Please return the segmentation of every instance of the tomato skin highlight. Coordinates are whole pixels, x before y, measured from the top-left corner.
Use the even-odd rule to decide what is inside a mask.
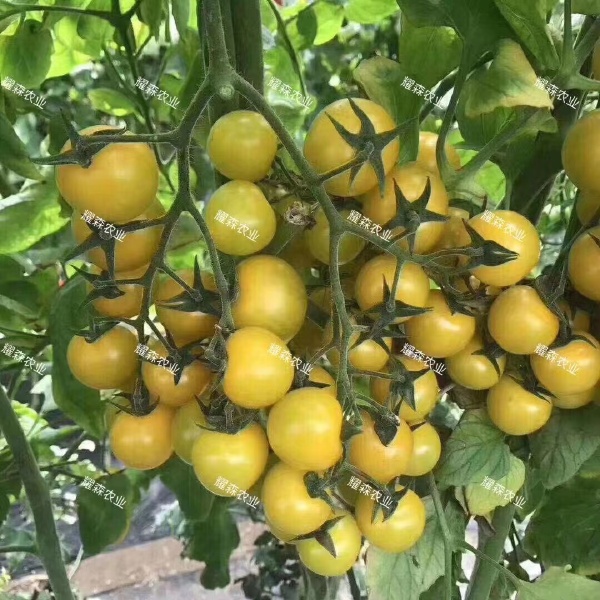
[[[141,416],[136,416],[123,412],[117,415],[110,431],[110,446],[113,453],[126,467],[139,470],[147,470],[159,467],[169,459],[173,451],[172,430],[172,424],[174,413],[170,408],[158,404],[149,415]]]
[[[85,385],[94,389],[120,389],[128,382],[133,379],[137,370],[138,362],[135,352],[137,345],[137,340],[134,334],[125,327],[117,325],[101,336],[93,342],[87,342],[85,338],[77,335],[72,338],[67,349],[67,360],[69,367],[75,378]]]
[[[227,351],[228,361],[223,380],[223,388],[225,393],[231,401],[239,406],[250,409],[263,408],[270,406],[282,399],[291,387],[294,376],[294,366],[279,356],[274,355],[269,351],[273,345],[280,347],[284,352],[287,348],[283,340],[270,331],[257,327],[246,327],[238,330],[227,339]]]
[[[239,491],[246,491],[259,480],[266,466],[269,453],[269,449],[266,435],[262,427],[257,423],[253,423],[244,429],[234,434],[223,433],[216,431],[203,430],[193,445],[191,455],[194,471],[198,479],[203,486],[214,494],[220,496],[231,496],[232,494],[215,485],[220,476],[237,487]]]
[[[217,170],[231,180],[240,180],[255,182],[266,177],[276,156],[278,141],[277,136],[265,118],[258,112],[246,110],[237,110],[225,114],[218,119],[211,128],[207,142],[207,151],[210,159]]]
[[[549,420],[552,409],[552,403],[548,400],[541,399],[525,389],[510,376],[505,374],[500,378],[499,382],[488,391],[487,400],[487,409],[491,420],[500,430],[510,435],[528,435],[540,429]]]
[[[57,185],[62,197],[75,209],[82,213],[86,210],[110,223],[121,223],[132,220],[148,208],[152,203],[158,190],[159,171],[153,151],[149,145],[141,143],[110,143],[92,157],[91,165],[86,168],[76,164],[58,165],[55,170]],[[80,130],[79,135],[88,136],[100,130],[118,130],[118,127],[99,125]],[[60,152],[65,152],[71,148],[71,142],[67,141]]]
[[[549,347],[559,333],[559,319],[544,303],[534,288],[524,285],[517,285],[502,292],[492,303],[488,316],[487,323],[491,335],[502,349],[512,354],[525,355],[534,353],[539,343]]]
[[[356,151],[340,136],[332,122],[331,117],[351,133],[359,133],[360,121],[347,99],[340,99],[328,105],[314,119],[305,138],[304,151],[305,157],[319,175],[342,166],[356,157]],[[330,194],[344,197],[357,196],[377,186],[377,176],[371,165],[365,162],[360,168],[355,178],[351,181],[349,170],[325,181],[324,186]],[[360,98],[352,99],[361,110],[365,112],[373,124],[375,131],[379,133],[393,130],[397,126],[384,108],[372,101]],[[398,159],[400,148],[398,138],[394,138],[383,150],[382,156],[385,174],[389,172]]]
[[[267,431],[269,442],[273,450],[281,460],[298,469],[310,471],[320,471],[328,469],[338,462],[342,455],[341,431],[343,419],[342,409],[336,398],[327,390],[305,387],[290,392],[272,407],[268,418]]]

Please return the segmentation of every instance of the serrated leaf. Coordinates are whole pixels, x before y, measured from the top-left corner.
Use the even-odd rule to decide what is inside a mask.
[[[68,219],[60,215],[60,206],[58,202],[58,192],[55,185],[54,178],[45,181],[26,184],[19,192],[0,201],[0,246],[0,253],[10,254],[26,250],[46,236],[56,232],[66,224]]]
[[[158,474],[165,485],[176,495],[181,510],[188,520],[201,521],[205,520],[211,511],[215,496],[202,486],[195,474],[192,466],[185,463],[175,455],[166,464],[159,469]]]
[[[29,19],[24,21],[14,35],[0,37],[0,74],[2,78],[9,77],[26,88],[38,88],[45,78],[50,68],[53,46],[52,34],[49,29],[44,29],[38,21]]]
[[[492,424],[485,409],[476,410],[465,411],[457,427],[451,435],[446,444],[436,471],[436,478],[442,486],[459,486],[483,480],[485,476],[497,480],[508,473],[510,465],[510,452],[508,447],[504,442],[504,434]]]
[[[576,568],[583,568],[590,563],[600,561],[600,512],[597,507],[600,500],[600,481],[596,479],[586,479],[578,477],[566,484],[548,491],[541,507],[535,512],[527,529],[526,538],[526,548],[537,554],[544,565],[560,566],[569,564]]]
[[[541,430],[530,437],[530,444],[534,463],[539,469],[544,486],[551,489],[565,482],[575,475],[580,468],[594,453],[600,446],[600,407],[592,404],[576,410],[554,410],[550,420]]]
[[[554,567],[545,572],[539,580],[533,583],[522,582],[519,586],[519,590],[517,595],[516,600],[563,600],[570,597],[580,600],[597,600],[600,596],[600,582],[566,572],[562,569]]]
[[[498,493],[494,491],[494,487],[488,489],[483,486],[483,477],[481,481],[467,485],[464,492],[468,507],[471,514],[478,515],[486,515],[497,507],[501,506],[505,506],[511,501],[509,497],[505,497],[504,493]],[[511,491],[515,496],[523,485],[525,480],[525,464],[511,453],[510,458],[510,464],[508,474],[494,481],[505,489]]]
[[[398,11],[398,6],[395,0],[349,0],[345,7],[346,18],[350,21],[362,24],[368,24],[381,23],[382,20],[394,14]]]
[[[442,531],[431,498],[426,498],[427,521],[423,535],[414,547],[405,552],[396,554],[385,552],[373,546],[369,547],[367,555],[367,569],[366,574],[369,591],[369,600],[418,600],[421,593],[429,589],[444,572],[444,547]],[[458,539],[464,537],[465,517],[458,505],[450,502],[445,509],[446,518],[452,534]]]
[[[30,161],[28,153],[25,146],[15,132],[10,122],[4,114],[0,112],[0,139],[2,142],[0,145],[0,164],[2,164],[19,175],[26,178],[39,180],[43,178],[34,164]]]
[[[500,41],[497,53],[488,68],[484,67],[479,69],[472,75],[467,84],[465,108],[465,115],[470,118],[491,112],[500,107],[508,108],[520,106],[528,106],[551,109],[554,105],[547,91],[536,86],[537,77],[520,46],[514,41],[506,39]]]
[[[499,10],[527,48],[536,58],[544,70],[554,70],[558,68],[559,59],[546,22],[546,0],[529,0],[525,2],[521,0],[494,0]]]
[[[66,356],[67,348],[74,331],[82,325],[79,308],[86,296],[85,283],[81,277],[70,280],[57,296],[51,310],[49,332],[53,350],[52,389],[55,402],[64,413],[94,437],[101,438],[104,431],[104,416],[105,406],[100,401],[99,392],[85,386],[75,379],[69,368]]]
[[[116,116],[122,117],[136,112],[135,103],[122,93],[116,90],[108,88],[97,88],[88,91],[88,96],[93,108],[99,111]]]
[[[130,480],[123,472],[98,479],[96,483],[103,485],[106,491],[100,494],[83,487],[79,487],[77,497],[77,510],[80,535],[84,550],[87,555],[97,554],[108,546],[121,540],[128,533],[132,510],[133,490]],[[116,497],[122,496],[126,501],[123,508],[118,507],[105,497],[107,491],[113,492]]]

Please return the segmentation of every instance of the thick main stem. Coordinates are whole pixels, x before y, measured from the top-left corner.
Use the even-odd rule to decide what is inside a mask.
[[[65,566],[62,559],[62,552],[54,521],[49,489],[40,472],[35,457],[23,431],[4,388],[0,385],[0,426],[18,469],[29,501],[35,524],[38,551],[47,573],[56,600],[75,600],[70,585]]]

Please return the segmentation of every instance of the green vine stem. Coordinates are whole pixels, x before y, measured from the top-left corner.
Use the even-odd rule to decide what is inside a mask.
[[[445,596],[445,600],[451,600],[452,596],[452,585],[453,581],[452,577],[453,539],[446,518],[439,491],[437,487],[433,473],[429,473],[428,477],[430,489],[432,496],[436,513],[442,532],[444,548],[444,558],[445,572],[444,579],[445,587],[444,592]]]
[[[516,509],[515,505],[511,503],[506,506],[496,508],[492,522],[492,526],[494,533],[484,544],[481,554],[488,557],[484,559],[477,553],[480,560],[476,564],[470,592],[467,600],[488,600],[490,594],[498,572],[499,562],[502,556],[506,539],[509,533]]]
[[[46,570],[56,600],[75,600],[70,585],[65,566],[62,557],[62,552],[54,521],[52,505],[48,486],[40,473],[35,457],[22,429],[4,388],[0,385],[0,428],[3,432],[20,474],[34,519],[37,538],[37,550]]]

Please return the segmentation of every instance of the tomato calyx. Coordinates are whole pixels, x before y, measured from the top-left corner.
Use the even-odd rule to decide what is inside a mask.
[[[297,541],[309,539],[314,539],[334,557],[332,558],[337,558],[337,554],[330,531],[340,520],[344,518],[344,515],[338,515],[328,520],[315,531],[294,538],[294,541]]]
[[[493,267],[502,265],[518,258],[519,254],[508,249],[493,240],[486,240],[463,218],[464,226],[470,237],[471,243],[469,247],[470,251],[466,253],[469,257],[469,262],[467,266],[470,269],[481,266]]]
[[[473,352],[473,355],[484,356],[490,362],[498,376],[501,378],[502,372],[498,361],[507,354],[495,341],[488,339],[488,335],[482,336],[483,347],[480,350]]]
[[[527,362],[520,365],[517,370],[519,374],[513,373],[504,373],[524,389],[540,399],[550,403],[553,396],[552,393],[540,384],[532,370],[530,365]]]
[[[352,133],[327,113],[325,113],[338,133],[347,144],[356,150],[356,155],[364,156],[365,160],[352,160],[345,168],[335,169],[331,172],[320,175],[319,180],[324,181],[340,173],[350,169],[350,184],[352,184],[365,162],[370,163],[377,177],[379,189],[383,193],[385,186],[385,170],[382,157],[384,149],[394,138],[398,137],[400,127],[381,133],[377,133],[373,124],[367,115],[352,99],[348,98],[349,104],[360,122],[360,128],[358,133]]]
[[[139,417],[148,415],[155,409],[158,404],[158,400],[152,404],[149,393],[141,377],[137,377],[134,385],[134,389],[132,393],[121,392],[118,396],[126,398],[129,402],[130,406],[125,406],[116,402],[113,398],[106,400],[111,404],[120,410],[130,415]]]
[[[212,396],[207,406],[201,400],[207,397],[204,393],[196,399],[208,425],[202,428],[212,431],[233,435],[238,433],[253,423],[259,421],[259,411],[240,407],[231,402],[223,392],[218,392],[215,397],[211,392],[208,397]]]
[[[393,486],[393,481],[385,490],[391,501],[389,505],[385,505],[374,502],[371,515],[372,524],[375,520],[379,511],[383,512],[383,522],[392,517],[396,510],[399,503],[409,491],[409,486],[404,486],[399,490],[388,489]]]

